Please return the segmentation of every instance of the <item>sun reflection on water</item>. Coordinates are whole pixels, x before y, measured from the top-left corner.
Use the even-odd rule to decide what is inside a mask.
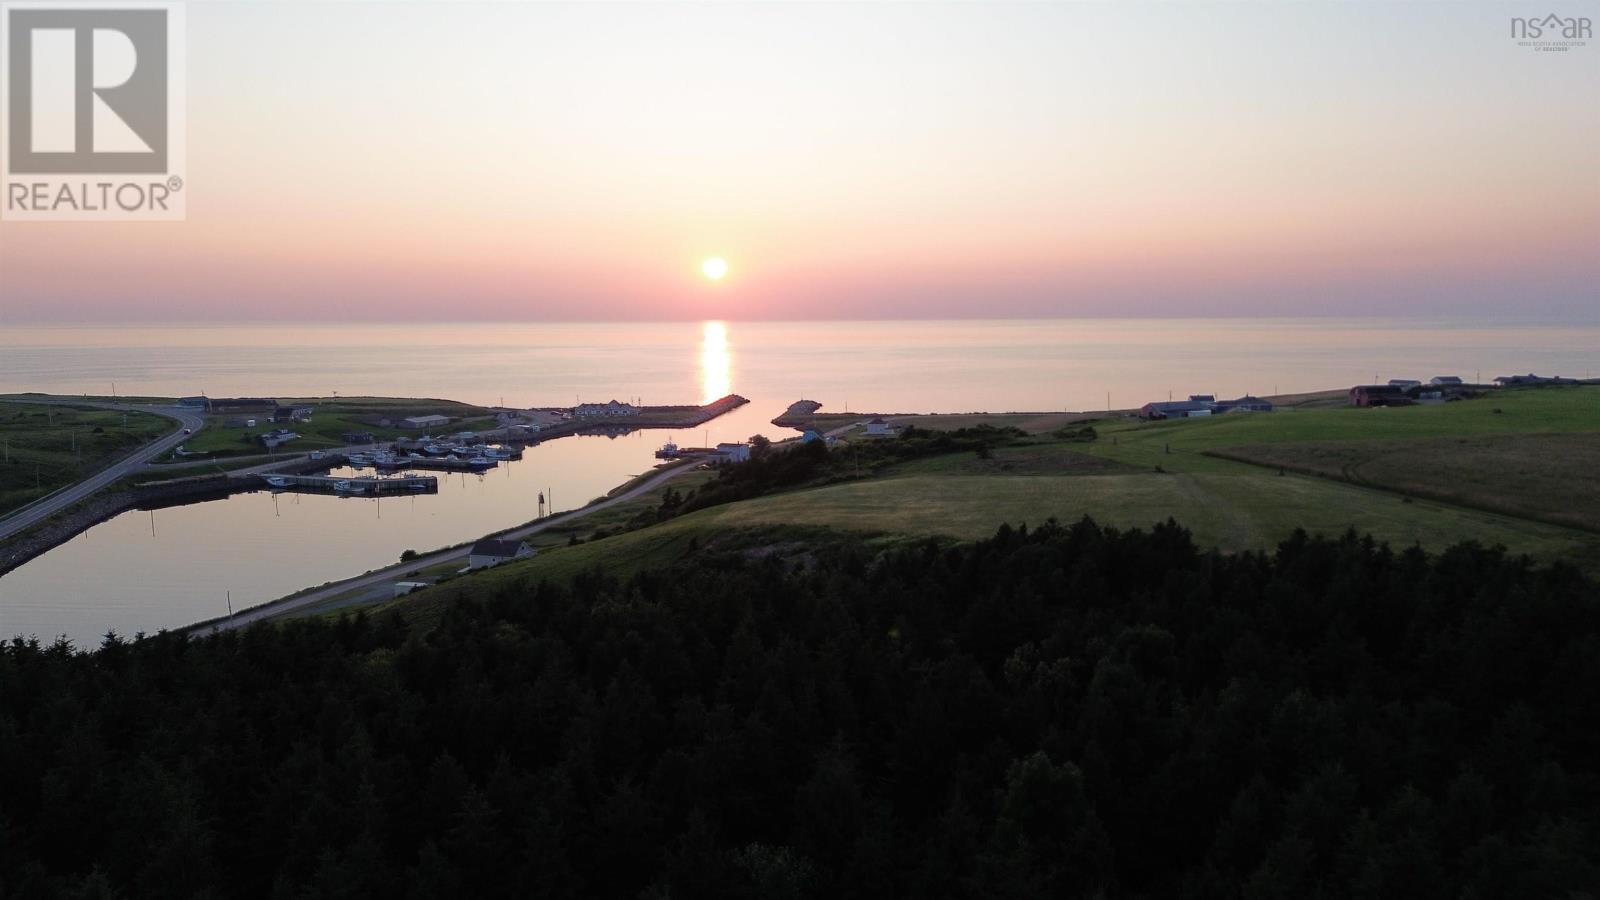
[[[702,386],[702,403],[707,403],[732,393],[731,384],[732,357],[728,344],[726,324],[719,321],[704,322],[701,345],[700,362]]]

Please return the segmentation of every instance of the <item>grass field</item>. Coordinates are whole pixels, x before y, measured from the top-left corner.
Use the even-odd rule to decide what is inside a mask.
[[[1246,445],[1340,441],[1388,441],[1509,434],[1600,432],[1600,386],[1507,390],[1494,396],[1439,405],[1386,408],[1312,408],[1266,414],[1253,413],[1149,423],[1136,420],[1096,423],[1101,438],[1087,448],[1087,452],[1145,467],[1161,466],[1170,471],[1234,471],[1237,464],[1204,456],[1204,452]]]
[[[1600,435],[1600,431],[1575,433],[1518,435],[1500,434],[1398,441],[1351,441],[1246,445],[1213,452],[1267,467],[1281,467],[1510,515],[1600,532]]]
[[[83,478],[143,444],[176,428],[173,421],[150,413],[114,411],[51,405],[0,402],[0,515]]]
[[[1269,550],[1297,529],[1333,535],[1353,529],[1399,548],[1417,545],[1436,551],[1464,540],[1501,546],[1541,561],[1565,561],[1600,575],[1600,534],[1566,526],[1590,524],[1599,494],[1591,474],[1600,460],[1600,388],[1507,391],[1491,398],[1437,406],[1373,410],[1324,407],[1320,395],[1294,411],[1159,423],[1117,418],[1094,423],[1100,438],[1090,443],[1059,440],[1038,432],[983,459],[969,452],[900,463],[881,477],[777,494],[708,509],[658,525],[571,547],[549,547],[536,558],[453,581],[452,593],[521,578],[568,578],[596,567],[621,575],[665,565],[730,539],[781,543],[801,536],[856,532],[886,543],[933,535],[964,541],[989,536],[1002,523],[1070,522],[1086,515],[1111,526],[1142,529],[1171,517],[1194,532],[1198,543],[1226,551]],[[1442,501],[1407,496],[1427,485],[1455,490]],[[1004,418],[947,417],[962,424],[1019,424]],[[451,592],[430,591],[415,602],[446,603]],[[1482,509],[1485,497],[1501,497],[1502,507]],[[1276,473],[1277,466],[1319,474]],[[1559,484],[1585,482],[1564,492]]]
[[[1417,543],[1435,551],[1463,539],[1502,545],[1544,560],[1600,561],[1600,536],[1538,522],[1425,501],[1410,501],[1392,494],[1296,475],[1202,473],[1157,475],[1003,476],[972,478],[914,476],[853,483],[761,498],[712,510],[716,527],[735,528],[781,523],[837,527],[856,531],[946,535],[966,540],[987,536],[1002,522],[1037,524],[1050,517],[1069,522],[1088,514],[1099,522],[1125,528],[1145,527],[1170,516],[1195,532],[1198,542],[1227,551],[1271,548],[1300,526],[1311,532],[1339,533],[1351,528],[1401,547]]]
[[[344,446],[343,434],[351,432],[370,432],[379,440],[420,436],[419,431],[379,426],[378,420],[415,415],[443,414],[455,420],[441,432],[475,431],[495,427],[495,419],[483,408],[442,400],[408,400],[391,398],[283,399],[280,404],[313,407],[311,421],[279,425],[271,422],[269,413],[232,413],[207,416],[207,427],[185,445],[189,452],[228,456],[252,455],[264,452],[255,436],[282,427],[298,432],[302,438],[284,446],[279,452],[291,453],[323,448]],[[256,427],[226,426],[227,421],[245,421],[256,419]]]

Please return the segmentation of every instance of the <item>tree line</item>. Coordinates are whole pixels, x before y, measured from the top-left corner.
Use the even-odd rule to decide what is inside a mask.
[[[882,553],[856,541],[705,552],[683,564],[620,581],[595,570],[566,583],[506,583],[425,619],[400,612],[268,625],[201,638],[109,638],[92,653],[17,639],[0,649],[0,897],[1184,897],[1580,897],[1600,882],[1600,588],[1580,575],[1466,544],[1440,554],[1296,534],[1271,554],[1202,552],[1177,524],[1123,532],[1086,522],[1000,529],[991,539],[959,546],[925,542]]]

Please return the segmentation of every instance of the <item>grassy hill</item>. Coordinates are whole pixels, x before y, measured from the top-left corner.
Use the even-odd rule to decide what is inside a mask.
[[[83,478],[143,444],[177,427],[171,420],[152,414],[140,412],[125,413],[91,408],[0,402],[0,515]]]

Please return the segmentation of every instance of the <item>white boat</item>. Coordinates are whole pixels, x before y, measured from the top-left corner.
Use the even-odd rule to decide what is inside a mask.
[[[495,467],[498,463],[493,459],[482,456],[476,456],[467,460],[467,464],[474,467],[489,468]]]
[[[365,489],[365,485],[347,480],[341,480],[334,483],[334,488],[336,492],[343,494],[357,494],[364,493]]]
[[[669,441],[661,446],[655,453],[655,457],[665,459],[676,458],[679,453],[679,447],[673,442]]]
[[[269,475],[264,477],[266,482],[270,487],[281,489],[289,487],[292,484],[289,478],[279,475]]]
[[[505,448],[499,447],[490,447],[483,451],[482,456],[495,460],[512,460],[518,458],[521,454],[515,451]]]
[[[348,455],[347,459],[350,465],[357,467],[365,467],[372,465],[372,458],[366,454],[362,453],[356,453]]]

